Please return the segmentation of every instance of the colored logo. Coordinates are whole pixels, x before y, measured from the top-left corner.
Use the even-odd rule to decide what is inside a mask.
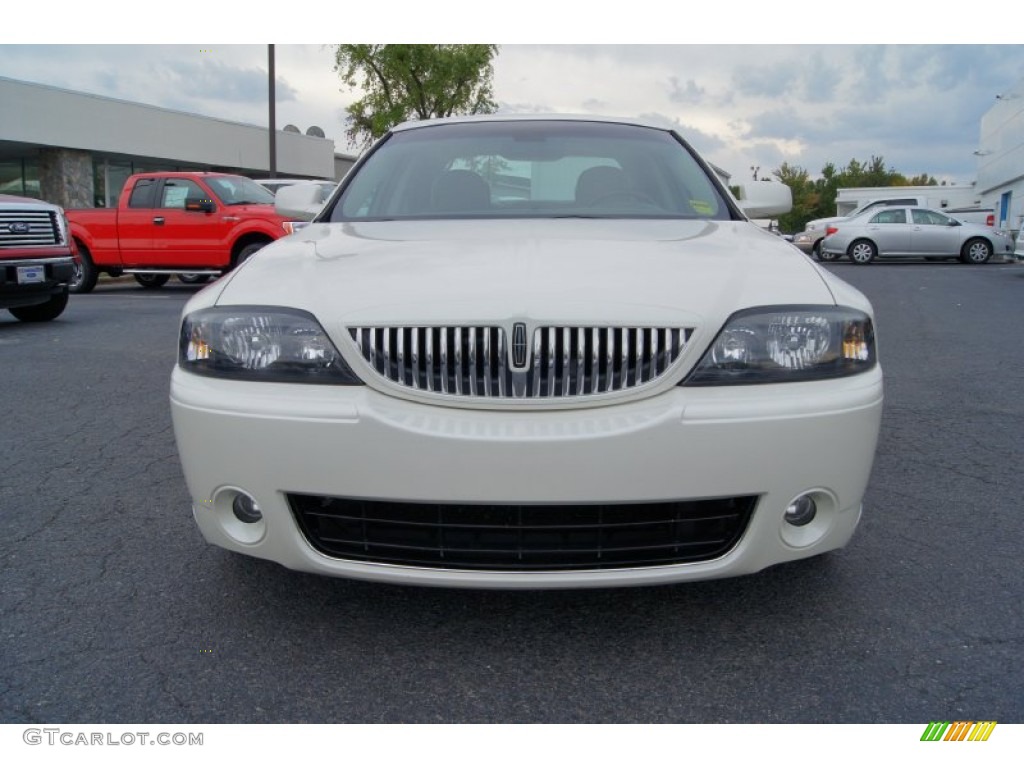
[[[7,227],[10,232],[14,234],[27,234],[30,230],[30,225],[26,222],[10,222]]]
[[[920,740],[925,741],[987,741],[998,722],[995,721],[958,721],[954,722],[930,722],[926,728]]]

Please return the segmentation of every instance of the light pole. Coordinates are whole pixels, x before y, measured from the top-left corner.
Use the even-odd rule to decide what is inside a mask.
[[[276,118],[275,109],[276,105],[275,82],[275,46],[271,44],[268,48],[269,94],[269,178],[275,178],[277,169],[276,146]]]

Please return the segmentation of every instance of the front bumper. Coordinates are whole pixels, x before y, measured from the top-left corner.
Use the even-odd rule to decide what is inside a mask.
[[[679,388],[629,404],[561,411],[483,411],[425,405],[388,396],[369,388],[246,383],[200,377],[174,369],[170,401],[175,433],[196,521],[208,542],[303,571],[388,582],[460,587],[519,588],[595,587],[668,583],[739,575],[844,546],[857,526],[877,440],[882,406],[882,375],[878,367],[860,376],[831,381],[745,387]],[[756,506],[741,539],[726,553],[703,562],[613,569],[496,571],[389,565],[330,557],[314,549],[304,537],[288,504],[288,493],[405,502],[542,505],[650,502],[756,496]],[[783,511],[799,495],[808,493],[818,502],[818,514],[810,524],[799,528],[783,522]],[[255,499],[264,515],[259,523],[243,523],[231,512],[232,501],[241,491]]]
[[[806,231],[794,235],[792,242],[799,249],[807,255],[812,255],[814,246],[821,238],[815,235],[815,233]]]
[[[838,244],[830,238],[826,238],[821,241],[819,248],[820,253],[829,256],[845,256],[847,252],[847,244]]]
[[[8,308],[38,304],[46,301],[52,296],[64,292],[74,272],[74,260],[72,256],[51,256],[32,258],[0,258],[0,308]],[[38,282],[23,282],[19,275],[24,275],[24,269],[41,270],[42,279]]]

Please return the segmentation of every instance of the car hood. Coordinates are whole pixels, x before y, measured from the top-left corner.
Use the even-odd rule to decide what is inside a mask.
[[[714,327],[716,331],[731,313],[744,307],[779,304],[835,304],[826,275],[791,245],[745,221],[639,221],[562,219],[552,220],[379,222],[312,225],[263,249],[214,290],[195,297],[199,304],[292,306],[311,311],[332,335],[346,326],[502,324],[523,319],[526,323]]]
[[[234,216],[249,219],[261,218],[277,222],[287,221],[288,219],[278,214],[273,204],[251,203],[246,204],[224,205],[222,211],[227,216]]]

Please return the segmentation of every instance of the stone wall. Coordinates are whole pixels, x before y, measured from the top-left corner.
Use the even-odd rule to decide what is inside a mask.
[[[65,208],[94,208],[94,181],[92,157],[89,152],[67,149],[42,149],[39,154],[39,168],[40,194],[42,199]]]

